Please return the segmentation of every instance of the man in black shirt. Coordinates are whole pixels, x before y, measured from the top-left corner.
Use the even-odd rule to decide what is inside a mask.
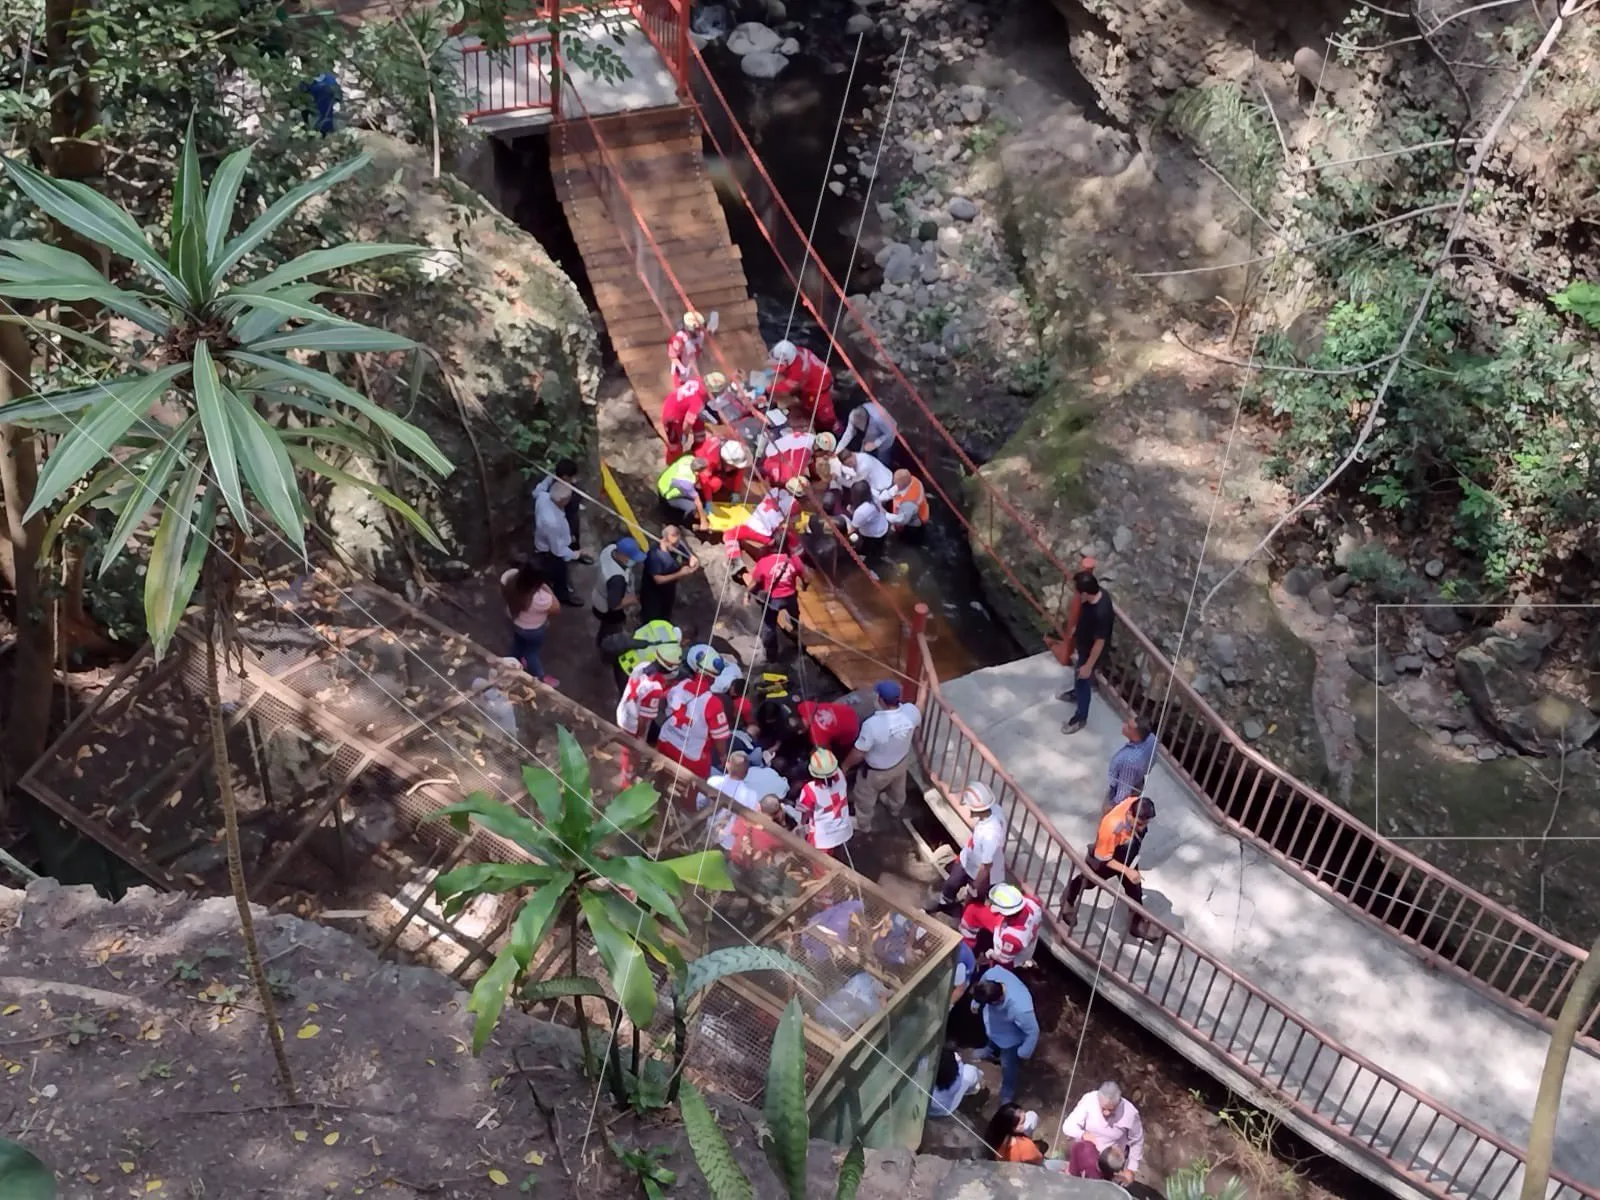
[[[679,580],[699,569],[700,563],[685,544],[682,529],[675,525],[667,525],[662,530],[659,541],[648,553],[644,561],[640,589],[640,618],[642,624],[659,619],[670,620],[675,600],[676,585]]]
[[[1057,699],[1075,703],[1075,714],[1061,729],[1066,734],[1077,733],[1086,724],[1092,698],[1093,676],[1109,647],[1115,623],[1115,612],[1111,597],[1100,585],[1091,570],[1080,570],[1074,577],[1074,588],[1080,599],[1079,613],[1074,632],[1074,679],[1072,688],[1059,694]]]

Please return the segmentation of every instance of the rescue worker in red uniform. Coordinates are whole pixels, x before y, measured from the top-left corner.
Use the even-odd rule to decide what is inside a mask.
[[[814,847],[842,861],[848,861],[844,848],[854,832],[854,822],[849,807],[846,779],[834,754],[827,749],[818,749],[811,754],[808,764],[810,779],[801,789],[798,804],[807,841]]]
[[[783,486],[793,479],[806,479],[810,471],[814,455],[823,456],[831,454],[837,444],[832,433],[811,434],[798,430],[785,433],[770,442],[762,462],[762,474],[772,486]]]
[[[797,712],[807,726],[810,738],[816,746],[832,750],[837,754],[848,754],[859,736],[860,721],[855,711],[849,704],[841,702],[803,701],[797,705]]]
[[[740,442],[732,438],[720,441],[708,436],[694,450],[695,457],[706,461],[708,466],[697,475],[698,489],[705,503],[738,503],[747,491],[749,479],[748,472],[752,462],[748,449]]]
[[[833,377],[831,369],[809,349],[797,346],[785,339],[772,348],[769,364],[774,371],[772,393],[775,398],[792,398],[805,415],[804,425],[815,431],[837,432],[837,421],[832,399]]]
[[[698,312],[690,310],[683,315],[681,326],[669,339],[668,349],[673,385],[677,387],[698,374],[698,359],[703,349],[706,336],[706,323],[704,317]]]
[[[703,645],[691,649],[688,661],[690,677],[674,685],[667,695],[657,749],[666,759],[679,763],[701,779],[709,778],[714,765],[725,756],[732,733],[725,699],[712,689],[724,666],[722,658]],[[694,790],[689,789],[683,796],[692,809]]]
[[[662,421],[666,438],[665,447],[666,460],[669,464],[688,452],[706,434],[707,426],[704,410],[708,394],[699,378],[690,377],[676,387],[664,400],[662,406]]]

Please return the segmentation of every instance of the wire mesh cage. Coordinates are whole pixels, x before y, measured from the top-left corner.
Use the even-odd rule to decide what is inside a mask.
[[[320,572],[243,587],[235,605],[237,644],[217,657],[219,692],[252,897],[261,902],[361,913],[370,938],[470,981],[497,952],[520,901],[516,894],[480,897],[447,919],[431,887],[439,874],[464,861],[528,861],[523,849],[476,826],[465,835],[433,816],[440,808],[481,790],[537,818],[522,784],[523,764],[556,762],[560,728],[568,729],[587,756],[597,804],[626,787],[624,763],[662,795],[657,820],[615,851],[665,857],[722,848],[734,890],[689,889],[681,908],[688,932],[672,934],[688,959],[728,945],[781,948],[808,969],[809,979],[774,971],[725,978],[694,997],[686,1018],[689,1070],[746,1101],[760,1099],[778,1019],[793,996],[805,1011],[807,1084],[825,1090],[848,1053],[895,1080],[907,1070],[883,1054],[911,1025],[896,1016],[902,998],[931,990],[948,996],[956,937],[948,928],[890,900],[877,886],[754,813],[702,794],[701,783],[611,725],[395,596],[363,583],[339,583]],[[207,701],[208,657],[204,628],[193,614],[162,660],[146,649],[76,719],[22,782],[32,795],[162,888],[222,893],[227,884]],[[898,1145],[916,1142],[881,1107],[829,1122],[834,1135],[877,1142],[876,1121]],[[671,1036],[670,981],[658,966],[659,1014],[644,1038]],[[536,974],[565,974],[571,953],[552,944],[535,957]],[[585,932],[578,948],[583,974],[605,975]],[[897,1058],[925,1056],[926,1047],[895,1045]]]

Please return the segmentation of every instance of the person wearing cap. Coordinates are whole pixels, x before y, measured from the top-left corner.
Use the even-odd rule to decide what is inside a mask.
[[[716,762],[724,757],[732,735],[725,699],[713,691],[713,686],[725,663],[709,646],[695,646],[686,657],[689,677],[675,684],[666,697],[664,715],[657,746],[663,756],[682,765],[702,779],[708,778]]]
[[[812,846],[842,860],[846,858],[843,848],[853,834],[854,826],[850,811],[847,785],[837,759],[831,751],[819,748],[811,754],[808,761],[809,781],[801,788],[798,800],[806,838]]]
[[[972,1001],[982,1009],[988,1044],[973,1056],[979,1060],[998,1061],[1001,1066],[1001,1083],[997,1099],[1002,1106],[1016,1099],[1022,1061],[1031,1058],[1039,1040],[1040,1030],[1031,993],[1022,980],[1008,968],[992,966],[985,971],[983,978],[971,989]]]
[[[779,658],[779,615],[787,612],[792,627],[797,629],[799,624],[798,592],[806,584],[806,570],[800,558],[788,549],[781,529],[769,552],[758,559],[751,571],[748,585],[750,597],[761,605],[760,640],[765,661],[772,662]]]
[[[972,781],[963,789],[958,802],[963,814],[971,823],[969,837],[950,869],[938,900],[926,909],[931,912],[944,911],[954,906],[963,887],[970,887],[973,899],[981,903],[987,899],[990,889],[1005,880],[1004,848],[1006,827],[1004,817],[997,805],[990,787],[982,781]]]
[[[1036,948],[1044,914],[1042,904],[1013,884],[999,883],[990,889],[986,902],[969,902],[962,914],[960,928],[963,938],[973,945],[979,960],[1010,968],[1030,966]]]
[[[849,449],[859,439],[861,449],[878,460],[886,463],[890,461],[895,451],[898,434],[898,425],[877,400],[868,399],[851,411],[839,441],[839,450]]]
[[[694,377],[698,369],[698,361],[703,349],[707,333],[707,324],[703,315],[692,310],[684,313],[679,327],[669,339],[668,350],[672,381],[675,387]]]
[[[1120,875],[1123,892],[1135,903],[1143,903],[1142,876],[1136,866],[1144,837],[1156,811],[1154,803],[1146,797],[1133,793],[1105,813],[1099,824],[1094,844],[1086,849],[1086,861],[1090,872],[1100,880],[1107,881]],[[1085,874],[1074,872],[1067,886],[1061,918],[1070,929],[1076,924],[1079,898],[1090,880]],[[1128,936],[1147,941],[1159,940],[1160,934],[1141,914],[1130,913]]]
[[[591,608],[599,623],[596,635],[596,645],[624,628],[627,610],[638,606],[639,569],[647,556],[634,537],[623,537],[603,548],[598,557],[598,571],[591,597]]]
[[[846,757],[843,768],[846,774],[860,763],[866,767],[857,780],[851,797],[863,831],[873,832],[877,806],[881,798],[892,819],[899,819],[905,807],[906,779],[911,759],[912,741],[921,719],[920,711],[913,704],[903,703],[901,685],[893,680],[883,680],[874,685],[875,712],[864,721],[854,746]]]

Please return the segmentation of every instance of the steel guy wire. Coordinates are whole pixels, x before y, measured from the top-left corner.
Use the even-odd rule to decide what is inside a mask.
[[[330,586],[372,620],[375,626],[395,636],[395,641],[442,679],[449,689],[461,696],[466,704],[493,724],[493,718],[476,704],[472,696],[440,673],[383,621],[377,619],[351,593],[329,580]],[[289,604],[278,600],[281,607],[329,646],[334,653],[347,662],[382,694],[400,708],[405,709],[402,700],[386,688],[353,657]],[[268,597],[273,595],[265,577],[253,577],[246,566],[231,554],[215,538],[197,533],[214,551],[240,571],[242,575],[262,585]],[[539,815],[525,808],[515,796],[502,789],[500,795],[541,827],[566,851],[581,859],[577,852],[546,824],[541,823]],[[417,724],[425,728],[448,751],[468,765],[475,765],[428,720],[417,718]],[[756,942],[703,897],[697,897],[704,908],[714,917],[726,925],[748,945],[757,946]],[[907,1081],[931,1098],[931,1092],[875,1044],[871,1050]],[[796,978],[796,987],[819,1005],[822,1010],[836,1017],[842,1016],[827,1003],[827,998],[817,995],[802,978]],[[507,734],[507,739],[533,762],[559,776],[549,764],[513,735]],[[87,438],[99,450],[109,458],[113,457],[109,449],[84,433],[83,426],[69,414],[58,412],[58,416]],[[637,839],[608,820],[614,829],[639,852],[648,855],[649,851]],[[127,403],[97,379],[93,385],[121,404]],[[117,465],[136,482],[140,478],[124,461],[116,459]],[[48,333],[30,318],[22,317],[22,322],[40,333]],[[683,767],[674,763],[674,784],[682,783]],[[295,549],[279,531],[272,530],[273,535],[286,547]],[[157,432],[157,438],[169,447],[175,446],[172,439]],[[84,364],[70,355],[62,355],[81,369]],[[179,456],[187,463],[193,462],[178,449]],[[272,528],[264,523],[263,528]]]

